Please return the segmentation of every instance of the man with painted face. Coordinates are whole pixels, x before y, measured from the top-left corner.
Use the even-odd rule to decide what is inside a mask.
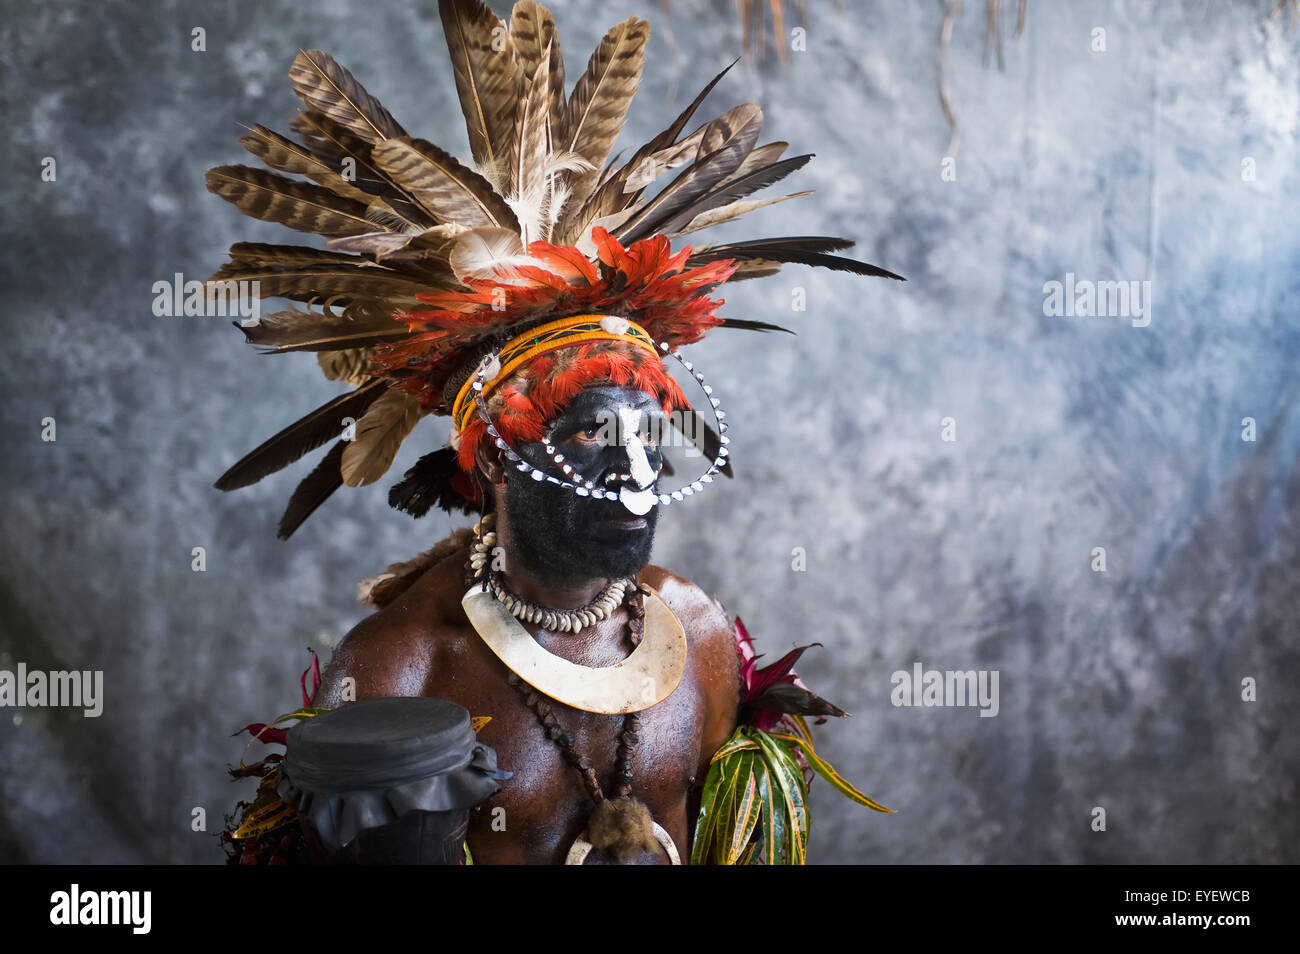
[[[783,157],[786,141],[759,142],[764,115],[756,103],[741,103],[701,123],[694,115],[731,67],[724,68],[656,137],[612,154],[645,65],[650,24],[636,16],[610,27],[568,92],[555,20],[536,0],[516,0],[507,21],[480,0],[438,0],[473,161],[409,133],[347,69],[321,50],[299,51],[288,77],[304,108],[289,123],[299,142],[257,125],[240,142],[274,172],[232,164],[208,170],[208,188],[247,214],[323,237],[327,248],[239,241],[212,282],[252,281],[259,294],[307,304],[240,328],[251,342],[277,352],[315,351],[326,377],[352,387],[269,438],[228,469],[215,485],[225,491],[247,486],[335,441],[290,498],[277,532],[285,540],[337,490],[381,481],[421,416],[451,417],[447,444],[423,457],[389,493],[390,505],[418,518],[437,508],[476,515],[479,523],[363,584],[363,602],[377,608],[340,643],[312,703],[328,709],[375,697],[433,697],[462,705],[510,778],[470,821],[467,846],[475,862],[666,863],[689,860],[696,823],[704,815],[696,861],[802,863],[807,836],[805,786],[794,753],[812,738],[757,736],[786,715],[840,712],[794,686],[794,650],[761,675],[744,629],[694,584],[648,562],[660,511],[701,492],[729,467],[725,416],[711,388],[680,351],[715,329],[789,330],[757,319],[721,316],[715,292],[728,282],[772,276],[789,263],[899,279],[893,272],[839,255],[852,240],[806,233],[698,243],[699,233],[800,193],[761,200],[749,197],[801,168],[812,154]],[[260,763],[266,789],[232,837],[250,863],[265,856],[255,846],[286,818],[271,795],[279,769]],[[660,444],[665,417],[704,455],[684,455],[694,473],[667,474]],[[666,365],[675,361],[699,384],[698,416]],[[411,780],[434,806],[438,775]],[[364,804],[376,810],[395,801],[386,789]],[[744,655],[745,709],[739,713],[740,653]],[[701,791],[711,768],[730,781]],[[722,791],[760,793],[722,805]]]
[[[477,450],[477,475],[491,491],[491,512],[497,516],[491,548],[501,586],[513,599],[560,611],[588,606],[611,582],[632,576],[666,606],[684,634],[684,668],[675,686],[658,702],[635,713],[633,739],[627,739],[626,714],[585,711],[542,694],[525,682],[518,692],[519,675],[491,647],[462,608],[469,546],[458,546],[421,573],[405,592],[352,630],[336,651],[314,704],[333,707],[349,699],[418,694],[450,700],[492,720],[478,734],[514,775],[471,821],[467,842],[475,863],[564,863],[576,845],[594,844],[583,863],[669,863],[688,854],[699,794],[711,757],[736,725],[739,683],[738,662],[728,617],[697,586],[648,562],[660,508],[634,499],[653,490],[663,461],[659,442],[667,431],[659,402],[647,392],[597,379],[584,388],[548,423],[547,441],[522,443],[514,450],[536,469],[561,472],[565,462],[609,494],[594,500],[510,465],[499,448]],[[554,631],[554,621],[520,622],[537,646],[550,656],[591,669],[616,666],[629,657],[629,617],[639,609],[625,602],[578,632]],[[608,805],[644,805],[647,817],[621,806],[594,819],[598,791]]]
[[[505,498],[506,512],[520,563],[557,586],[602,576],[614,578],[633,575],[649,561],[659,509],[652,505],[641,514],[626,508],[620,499],[584,500],[544,480],[537,481],[521,476],[510,481],[510,491]],[[597,475],[608,492],[650,491],[662,467],[661,440],[665,430],[664,415],[650,395],[629,388],[606,385],[586,388],[551,424],[552,439],[564,444],[566,459],[582,474]],[[542,445],[535,443],[523,447],[524,456],[543,470],[548,464]],[[507,467],[506,476],[512,478],[520,472]]]

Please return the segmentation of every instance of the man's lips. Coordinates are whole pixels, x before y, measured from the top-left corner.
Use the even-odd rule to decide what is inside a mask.
[[[621,531],[634,531],[646,529],[650,523],[646,516],[633,514],[617,499],[606,498],[602,500],[588,500],[587,505],[593,509],[591,519],[592,524],[597,527]]]
[[[607,518],[600,521],[602,525],[625,529],[629,531],[643,529],[648,526],[648,522],[645,517],[626,515]]]

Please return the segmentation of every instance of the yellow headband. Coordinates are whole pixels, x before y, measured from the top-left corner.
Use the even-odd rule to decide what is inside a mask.
[[[494,376],[483,383],[482,393],[485,400],[490,393],[525,363],[543,353],[587,341],[605,340],[631,342],[659,358],[659,353],[646,330],[636,323],[622,317],[597,314],[583,314],[558,319],[529,330],[512,339],[496,353],[501,368]],[[452,418],[457,430],[464,430],[476,412],[476,405],[473,399],[473,384],[477,376],[477,370],[472,372],[460,389],[452,406]]]

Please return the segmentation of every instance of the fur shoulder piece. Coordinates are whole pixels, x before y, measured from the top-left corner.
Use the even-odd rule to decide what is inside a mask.
[[[358,583],[358,600],[361,604],[378,609],[385,607],[407,590],[425,571],[458,550],[468,547],[473,539],[473,531],[469,528],[462,528],[424,552],[407,561],[391,564],[381,573]]]

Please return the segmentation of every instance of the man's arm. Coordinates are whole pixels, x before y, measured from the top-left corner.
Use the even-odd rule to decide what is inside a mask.
[[[313,701],[313,705],[333,708],[345,703],[369,698],[422,695],[430,672],[431,653],[427,651],[427,640],[392,618],[386,611],[379,611],[364,619],[351,630],[336,649],[323,675],[321,685]]]
[[[740,692],[740,665],[731,624],[723,608],[695,584],[661,570],[664,575],[649,582],[657,588],[678,617],[688,635],[692,677],[704,699],[704,716],[699,737],[698,760],[693,782],[686,798],[688,844],[684,848],[685,855],[689,857],[703,789],[713,754],[722,746],[738,724]]]

